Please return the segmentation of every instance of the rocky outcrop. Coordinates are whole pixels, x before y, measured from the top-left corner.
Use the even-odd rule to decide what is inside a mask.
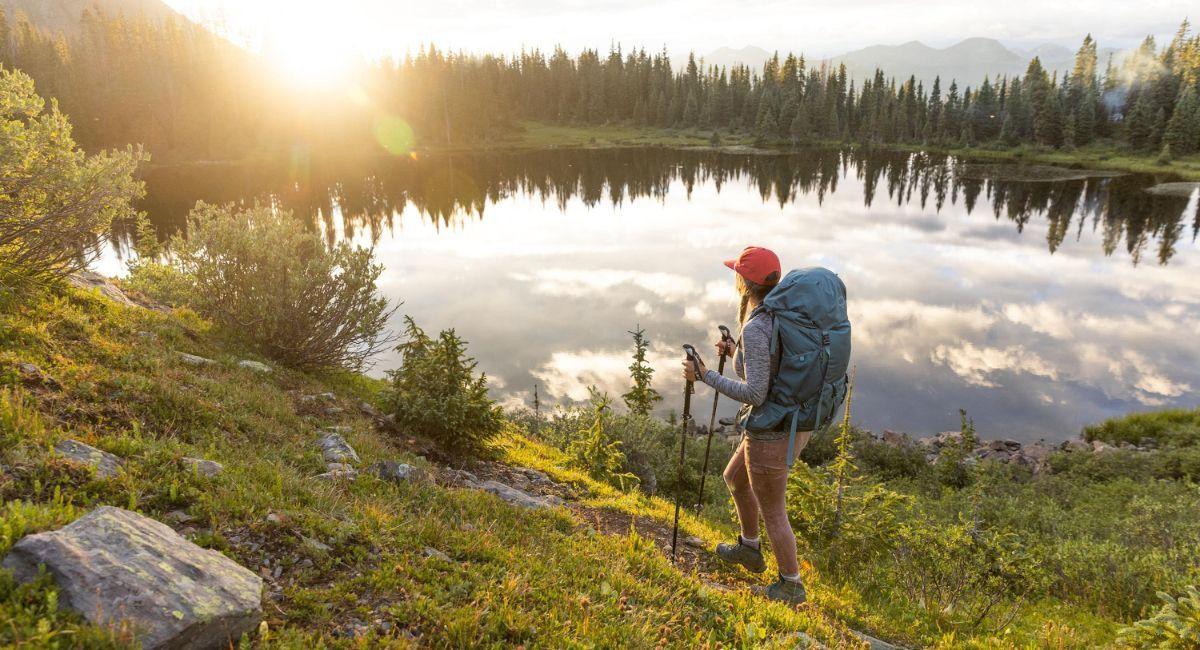
[[[564,501],[559,497],[551,495],[538,497],[506,484],[493,480],[488,480],[476,486],[477,488],[494,494],[512,504],[531,509],[547,509],[563,505]]]
[[[68,281],[74,286],[82,289],[98,291],[102,295],[118,303],[128,306],[139,306],[130,299],[113,281],[95,272],[86,270],[73,273],[68,277]]]
[[[75,440],[67,439],[55,444],[55,452],[64,458],[75,463],[89,466],[94,468],[97,476],[104,478],[108,478],[118,475],[122,470],[122,464],[120,459],[112,454]]]
[[[355,466],[359,464],[360,460],[356,452],[339,432],[335,430],[330,430],[322,434],[315,443],[322,451],[322,455],[326,465],[327,472],[314,477],[323,480],[350,480],[356,478],[358,473]]]
[[[125,624],[133,627],[144,648],[214,649],[231,647],[241,635],[256,628],[261,617],[261,578],[219,553],[196,546],[160,522],[123,509],[104,506],[59,530],[27,536],[17,542],[2,564],[21,582],[37,576],[38,566],[43,564],[59,586],[59,604],[75,611],[94,624],[106,626]]]
[[[356,465],[360,462],[358,455],[341,434],[336,431],[327,431],[318,439],[317,444],[322,450],[323,457],[326,463],[338,463]]]

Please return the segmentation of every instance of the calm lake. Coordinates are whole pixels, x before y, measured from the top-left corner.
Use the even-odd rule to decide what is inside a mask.
[[[1144,191],[1162,179],[1141,175],[1055,177],[941,156],[816,150],[792,155],[744,155],[641,149],[556,151],[254,167],[209,165],[155,169],[147,173],[148,196],[142,207],[164,233],[180,226],[194,201],[273,201],[333,238],[349,237],[374,247],[386,267],[381,289],[405,312],[428,330],[453,327],[467,339],[497,398],[507,404],[530,404],[534,384],[545,402],[586,399],[589,384],[618,395],[627,389],[631,330],[640,324],[648,333],[663,411],[681,408],[680,345],[694,342],[710,361],[717,324],[735,325],[733,274],[720,263],[750,243],[777,250],[785,268],[822,264],[840,274],[849,288],[857,379],[853,418],[861,426],[924,435],[958,427],[958,408],[966,409],[984,437],[1064,439],[1086,424],[1137,409],[1200,406],[1200,208],[1196,196],[1157,196]],[[694,404],[706,423],[712,391],[701,386]],[[374,374],[396,366],[397,357],[380,357]],[[120,261],[110,255],[100,270],[119,273]],[[736,409],[723,399],[724,415]]]

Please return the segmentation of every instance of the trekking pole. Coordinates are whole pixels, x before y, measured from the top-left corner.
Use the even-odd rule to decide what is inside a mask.
[[[680,509],[683,490],[682,479],[684,472],[686,443],[688,432],[688,425],[691,419],[690,409],[691,403],[691,396],[694,391],[694,382],[688,380],[685,384],[681,436],[678,479],[679,483],[676,487],[676,494],[673,527],[671,545],[671,560],[674,565],[676,559],[676,555]],[[693,346],[686,344],[683,347],[689,361],[692,362],[695,373],[699,376],[699,358]]]
[[[705,482],[716,420],[719,393],[714,393],[706,446],[697,500],[696,509],[697,515],[702,511]],[[723,325],[718,326],[721,336],[721,340],[727,350],[734,341],[728,328]],[[727,354],[722,353],[718,365],[718,373],[722,376]]]

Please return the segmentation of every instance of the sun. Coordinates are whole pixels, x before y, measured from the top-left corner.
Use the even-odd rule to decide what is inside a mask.
[[[294,85],[310,87],[323,87],[337,85],[343,81],[358,56],[358,44],[354,36],[312,12],[297,11],[290,14],[279,15],[263,38],[262,52],[278,71],[282,79]]]

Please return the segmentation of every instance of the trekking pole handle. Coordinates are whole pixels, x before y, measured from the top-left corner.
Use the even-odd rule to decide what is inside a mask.
[[[688,344],[684,344],[683,347],[688,359],[693,365],[694,372],[698,379],[700,379],[700,358],[694,346]]]
[[[724,325],[719,325],[718,329],[720,333],[724,352],[721,356],[723,361],[726,356],[732,356],[733,354],[732,348],[735,343],[735,341],[731,335],[729,328]]]

